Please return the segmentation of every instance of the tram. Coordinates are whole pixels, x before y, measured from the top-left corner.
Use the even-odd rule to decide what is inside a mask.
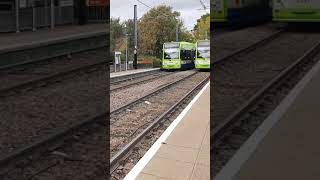
[[[194,68],[194,62],[196,55],[196,46],[194,43],[184,42],[168,42],[163,44],[163,55],[161,69],[190,69]]]
[[[210,69],[210,40],[198,40],[196,44],[196,50],[195,67],[197,69]]]

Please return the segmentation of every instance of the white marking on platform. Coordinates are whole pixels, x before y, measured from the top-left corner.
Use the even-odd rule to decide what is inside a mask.
[[[160,68],[151,68],[153,69],[149,69],[135,70],[122,71],[118,72],[112,72],[110,73],[110,77],[113,78],[123,76],[136,74],[141,73],[153,71],[160,70]]]
[[[303,78],[290,92],[285,98],[267,118],[256,130],[229,161],[221,171],[216,175],[215,180],[232,180],[235,175],[239,172],[243,164],[249,159],[251,155],[256,149],[260,143],[272,128],[278,123],[289,108],[295,101],[297,97],[311,80],[320,70],[320,62],[318,62]]]
[[[170,125],[165,131],[159,138],[146,153],[133,168],[126,176],[124,179],[125,180],[134,180],[141,172],[148,163],[153,157],[159,149],[161,146],[162,142],[164,142],[169,136],[173,131],[175,128],[181,121],[199,98],[210,84],[210,82],[208,82],[194,98],[187,106],[179,115]]]

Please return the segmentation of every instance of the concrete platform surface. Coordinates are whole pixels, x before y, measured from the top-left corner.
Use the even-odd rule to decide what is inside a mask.
[[[90,24],[82,26],[76,25],[71,25],[57,26],[53,29],[47,28],[42,28],[35,31],[28,31],[17,33],[0,33],[0,51],[4,51],[32,45],[46,42],[55,41],[66,38],[72,38],[82,36],[87,36],[92,34],[103,33],[107,33],[108,28],[108,24]]]
[[[126,76],[130,75],[143,73],[153,71],[157,71],[161,69],[157,68],[149,68],[147,69],[137,69],[125,71],[113,72],[110,73],[110,78],[114,78],[122,76]]]
[[[320,179],[320,145],[319,141],[320,133],[320,77],[320,64],[318,62],[296,86],[284,100],[246,142],[230,161],[222,171],[216,176],[215,180],[306,180],[315,180]]]
[[[129,179],[146,180],[160,179],[163,180],[210,180],[210,127],[210,84],[208,83],[204,88],[168,128],[133,169],[131,171],[126,177],[125,179]],[[149,156],[149,160],[146,161],[147,156]]]

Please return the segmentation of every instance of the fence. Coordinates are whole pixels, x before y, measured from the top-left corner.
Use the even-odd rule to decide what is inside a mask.
[[[37,7],[33,8],[31,7],[27,7],[29,8],[25,8],[19,9],[19,30],[30,30],[30,29],[43,27],[52,25],[51,24],[51,11],[50,7]],[[54,8],[54,25],[57,25],[70,24],[74,23],[74,10],[73,6],[65,6],[63,7],[59,6]],[[2,11],[4,12],[0,12],[0,32],[9,32],[16,31],[16,16],[15,11]]]
[[[27,8],[23,8],[19,9],[19,30],[31,30],[35,28],[38,28],[51,26],[51,7],[36,7],[34,8],[30,7]],[[74,6],[55,6],[54,9],[54,25],[72,24],[77,23],[74,16]],[[16,31],[16,16],[15,11],[0,11],[0,32],[12,32]],[[109,18],[109,7],[88,7],[88,22],[92,22],[96,23],[98,22],[105,23]]]
[[[95,6],[89,6],[88,9],[88,21],[91,22],[106,22],[109,18],[109,11],[110,13],[109,7]]]
[[[110,64],[110,72],[116,72],[125,71],[126,69],[126,64],[125,62],[121,62],[121,66],[120,64],[118,64],[115,66],[114,64]],[[128,62],[127,66],[127,70],[135,69],[133,67],[133,64]]]

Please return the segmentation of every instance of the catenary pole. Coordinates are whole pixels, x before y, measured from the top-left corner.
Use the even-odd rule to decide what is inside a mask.
[[[137,48],[138,50],[137,45],[137,5],[134,5],[134,61],[133,63],[134,69],[137,69]]]
[[[19,8],[20,8],[19,4],[19,0],[16,0],[15,3],[15,13],[16,19],[15,17],[16,23],[16,32],[20,32],[19,19]]]
[[[54,4],[54,0],[51,0],[50,6],[51,12],[51,28],[53,29],[55,25],[55,11]]]

